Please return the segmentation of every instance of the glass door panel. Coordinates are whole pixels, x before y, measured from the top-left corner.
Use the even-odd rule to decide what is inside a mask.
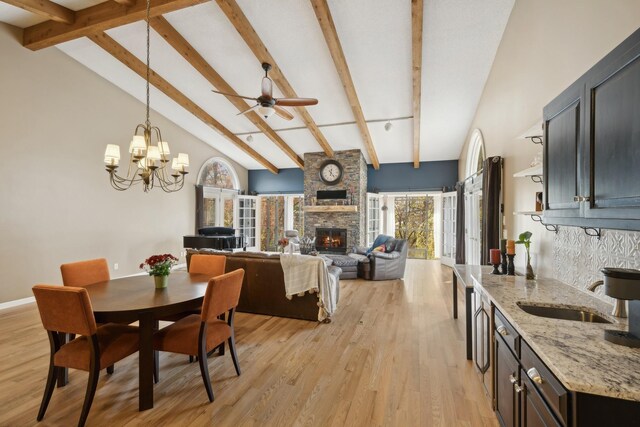
[[[433,197],[426,195],[407,195],[394,197],[395,225],[395,237],[407,240],[409,245],[408,258],[430,259],[434,259],[435,254],[434,247],[434,211]]]
[[[451,266],[455,263],[456,245],[455,237],[456,233],[456,220],[457,198],[456,192],[444,193],[442,199],[442,251],[441,262],[446,265]]]
[[[261,233],[260,238],[261,250],[268,251],[278,251],[277,241],[284,237],[285,223],[285,196],[261,196],[260,201],[260,226]]]
[[[257,197],[253,196],[238,196],[238,213],[237,211],[238,222],[236,227],[244,238],[244,245],[249,249],[257,250],[257,238],[256,240],[257,232]]]
[[[380,196],[376,194],[367,193],[367,246],[370,247],[373,243],[376,238],[380,233]]]

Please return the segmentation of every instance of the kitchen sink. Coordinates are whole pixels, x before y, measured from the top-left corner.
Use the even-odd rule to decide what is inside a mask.
[[[556,306],[550,305],[546,306],[534,305],[522,302],[518,302],[517,304],[519,308],[528,313],[537,316],[550,318],[585,322],[600,323],[613,323],[598,312],[592,311],[588,311],[584,309],[576,307]]]

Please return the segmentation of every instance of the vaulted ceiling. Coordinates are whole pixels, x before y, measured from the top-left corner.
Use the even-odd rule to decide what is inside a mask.
[[[302,167],[304,153],[323,151],[330,156],[334,150],[361,149],[369,164],[430,161],[458,159],[509,16],[515,0],[309,0],[152,0],[151,65],[152,71],[151,108],[247,168],[277,170],[281,168]],[[24,28],[24,46],[35,50],[54,46],[144,103],[145,96],[144,79],[145,42],[145,0],[0,0],[0,21]],[[274,97],[315,97],[320,104],[304,108],[289,108],[295,119],[288,121],[274,115],[265,120],[254,114],[236,115],[253,104],[212,93],[211,89],[258,97],[264,62],[273,63]],[[393,125],[385,131],[387,120]]]

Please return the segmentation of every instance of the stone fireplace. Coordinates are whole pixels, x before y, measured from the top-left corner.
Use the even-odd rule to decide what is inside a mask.
[[[367,165],[361,150],[348,150],[344,151],[336,151],[331,159],[338,161],[343,167],[343,179],[335,185],[327,185],[320,178],[320,168],[323,162],[330,159],[325,153],[305,153],[304,158],[305,165],[304,172],[305,212],[304,217],[304,236],[316,237],[316,245],[320,244],[317,233],[320,229],[341,229],[346,232],[346,241],[343,248],[323,249],[317,248],[321,252],[344,253],[354,246],[364,246],[366,242],[366,201],[367,179]],[[341,194],[346,191],[346,198],[336,196],[335,200],[318,198],[318,191],[322,192],[331,191]]]
[[[315,244],[316,250],[320,252],[339,253],[345,253],[347,250],[347,229],[335,228],[322,228],[318,227],[315,231]]]

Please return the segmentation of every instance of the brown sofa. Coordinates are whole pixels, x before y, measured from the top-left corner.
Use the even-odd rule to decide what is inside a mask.
[[[294,296],[292,300],[288,300],[285,295],[284,274],[278,253],[273,255],[255,252],[238,252],[234,253],[205,250],[187,250],[187,266],[189,266],[191,255],[195,253],[210,254],[223,254],[227,257],[225,271],[229,272],[242,267],[245,271],[239,304],[236,311],[314,321],[318,320],[318,295],[306,293],[302,297]],[[341,272],[339,267],[329,266],[329,274],[338,278]]]

